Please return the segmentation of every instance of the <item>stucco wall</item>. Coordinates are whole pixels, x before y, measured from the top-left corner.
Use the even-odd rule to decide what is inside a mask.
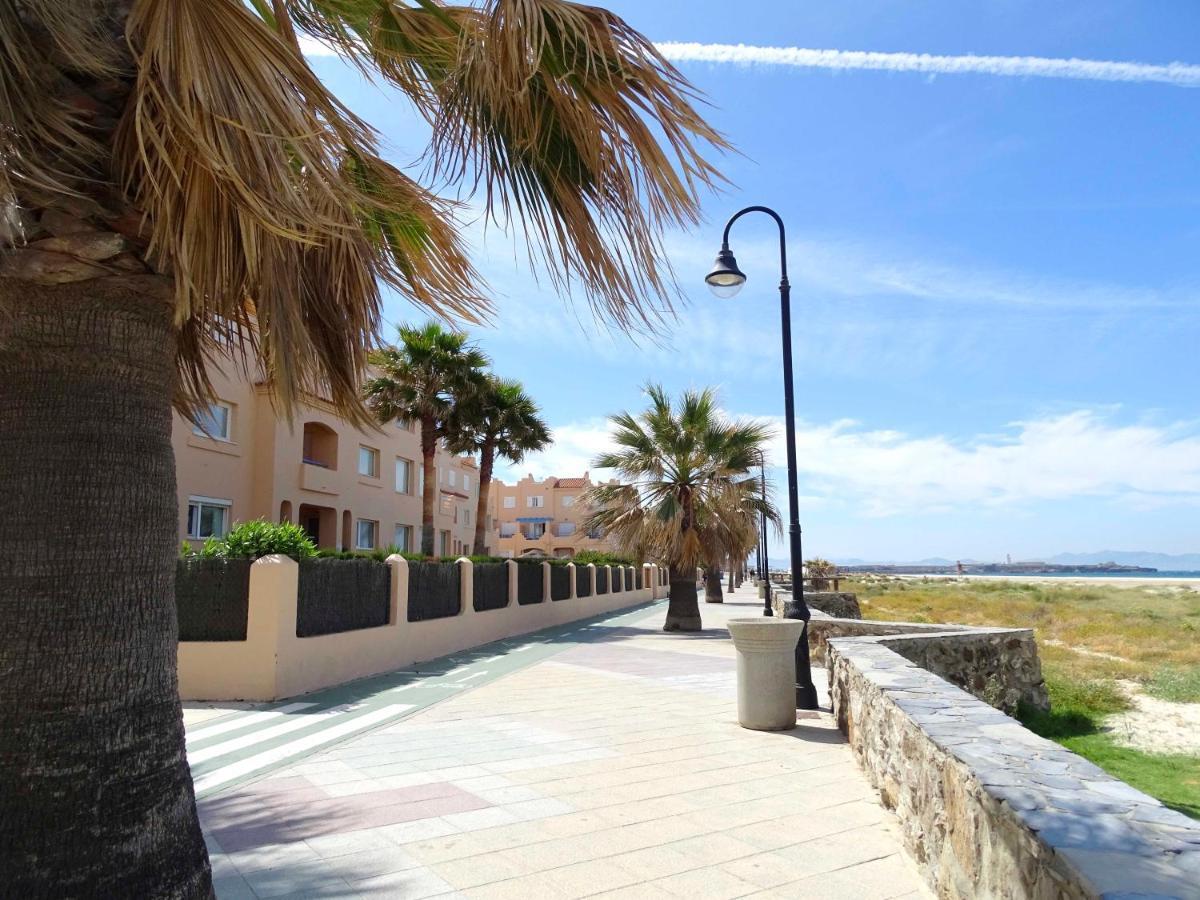
[[[303,638],[296,636],[298,564],[285,556],[268,556],[252,564],[246,641],[184,642],[179,645],[178,664],[181,697],[186,700],[276,700],[395,669],[502,639],[637,605],[666,595],[668,587],[656,585],[654,565],[643,589],[582,598],[575,596],[575,565],[568,566],[572,574],[570,599],[550,602],[548,584],[544,603],[521,605],[516,600],[517,563],[509,561],[509,599],[507,607],[479,612],[474,610],[472,564],[463,558],[459,614],[452,617],[408,623],[408,563],[399,556],[389,557],[392,579],[388,626]],[[544,578],[549,578],[549,564],[544,564]]]
[[[864,771],[879,790],[884,804],[897,814],[906,845],[939,898],[1035,898],[1200,897],[1200,824],[1171,810],[1058,745],[1034,735],[1011,718],[898,654],[895,641],[939,640],[945,635],[835,638],[828,641],[828,664],[834,713]]]

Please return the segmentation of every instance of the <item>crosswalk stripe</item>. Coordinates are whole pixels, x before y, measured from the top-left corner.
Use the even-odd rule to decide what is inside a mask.
[[[266,742],[285,734],[319,724],[322,720],[348,712],[352,707],[344,705],[311,713],[297,715],[278,725],[259,730],[192,752],[188,754],[189,764],[193,767],[209,760]]]
[[[222,767],[195,779],[194,786],[196,794],[206,793],[229,782],[254,773],[304,752],[332,742],[357,731],[364,730],[375,724],[385,721],[413,708],[410,704],[393,704],[346,720],[340,723],[239,761]]]
[[[316,706],[316,703],[306,702],[297,702],[273,709],[249,713],[226,720],[208,725],[201,725],[187,731],[186,736],[188,743],[206,740],[215,736],[272,719],[285,714]]]

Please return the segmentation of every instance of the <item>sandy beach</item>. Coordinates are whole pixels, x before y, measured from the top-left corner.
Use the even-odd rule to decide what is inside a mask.
[[[1123,587],[1145,586],[1180,587],[1200,592],[1200,577],[1160,577],[1116,576],[1107,577],[1030,575],[932,574],[888,574],[881,577],[898,578],[907,580],[980,581],[1009,581],[1025,583],[1069,584],[1095,586],[1102,584],[1110,584]]]

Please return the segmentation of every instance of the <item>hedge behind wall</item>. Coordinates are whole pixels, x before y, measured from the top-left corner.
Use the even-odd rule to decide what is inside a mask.
[[[543,571],[542,564],[538,563],[518,563],[518,604],[523,605],[541,603],[544,599]]]
[[[474,566],[473,577],[473,606],[476,611],[484,611],[505,608],[508,604],[508,571],[506,563],[481,563]]]
[[[191,557],[178,560],[175,593],[180,641],[246,641],[250,566],[253,560]]]
[[[458,563],[418,562],[409,562],[408,611],[408,621],[421,621],[456,616],[460,610],[461,571]]]
[[[391,569],[387,563],[369,559],[313,559],[300,561],[298,578],[296,636],[313,637],[387,625],[390,605]]]

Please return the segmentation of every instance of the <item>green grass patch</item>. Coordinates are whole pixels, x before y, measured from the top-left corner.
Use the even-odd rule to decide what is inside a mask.
[[[1059,744],[1091,761],[1112,775],[1158,799],[1166,805],[1193,818],[1200,819],[1200,756],[1154,754],[1118,745],[1110,734],[1102,730],[1104,717],[1128,708],[1130,702],[1113,683],[1100,680],[1078,680],[1053,670],[1045,672],[1052,710],[1049,714],[1023,709],[1018,717],[1030,730]]]
[[[1200,667],[1191,667],[1184,669],[1165,667],[1156,672],[1144,685],[1144,689],[1147,694],[1162,700],[1181,703],[1200,703]]]

